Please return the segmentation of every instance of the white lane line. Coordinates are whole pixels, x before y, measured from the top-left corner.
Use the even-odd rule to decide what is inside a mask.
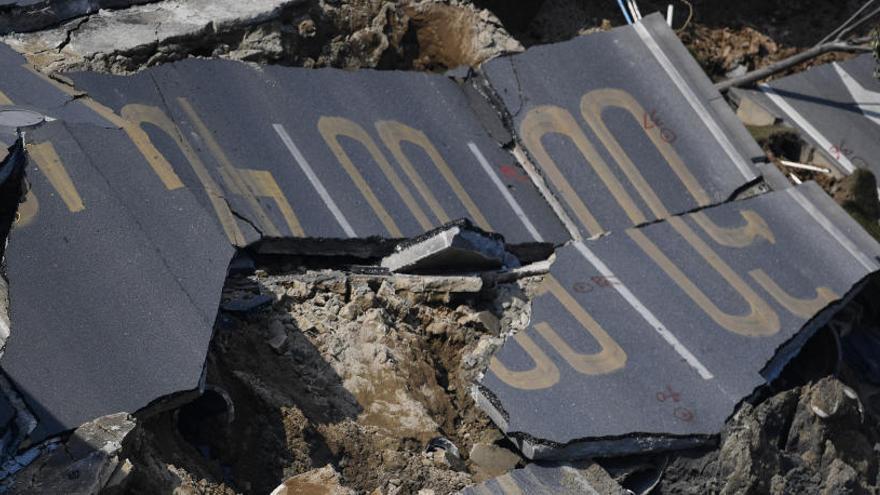
[[[793,187],[785,189],[801,207],[817,221],[824,229],[829,234],[833,237],[864,267],[870,272],[877,270],[877,264],[871,260],[868,256],[856,247],[854,243],[844,234],[834,226],[828,218],[799,191]]]
[[[347,220],[317,176],[287,132],[283,125],[277,123],[272,126],[311,183],[348,237],[352,238],[357,237],[356,233]]]
[[[540,242],[544,241],[542,237],[514,197],[511,194],[492,168],[475,143],[469,141],[468,146],[475,157],[505,199],[514,211],[535,241]]]
[[[713,379],[714,375],[665,327],[649,309],[645,307],[637,297],[618,279],[614,286],[620,294],[667,343],[705,380]],[[586,260],[592,264],[604,277],[615,280],[613,272],[593,253],[581,242],[574,242],[573,244]]]
[[[875,124],[880,126],[880,117],[877,113],[880,109],[880,92],[872,91],[864,87],[854,78],[838,63],[834,62],[832,66],[835,70],[850,94],[854,103],[861,113]]]
[[[834,146],[827,138],[781,96],[772,87],[762,84],[758,87],[782,112],[786,114],[791,121],[805,132],[825,153],[830,153]],[[852,162],[845,156],[841,153],[839,158],[835,158],[838,163],[849,173],[854,172],[856,168]]]
[[[659,46],[642,22],[632,24],[643,42],[674,83],[704,124],[715,138],[724,151],[746,179],[750,180],[756,177],[755,173],[746,159],[738,151],[725,132],[712,117],[706,107]]]

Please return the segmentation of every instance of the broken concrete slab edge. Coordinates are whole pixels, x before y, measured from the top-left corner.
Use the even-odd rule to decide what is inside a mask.
[[[570,440],[564,444],[535,438],[523,432],[508,432],[508,415],[500,405],[492,392],[478,383],[471,387],[471,395],[477,404],[517,447],[530,461],[569,461],[600,457],[615,457],[648,452],[652,453],[710,446],[717,441],[719,434],[667,435],[635,432],[625,435],[596,438],[579,438]]]
[[[79,17],[90,16],[102,9],[109,9],[102,6],[101,1],[91,0],[84,2],[71,2],[64,0],[45,0],[41,2],[36,2],[26,5],[10,4],[0,7],[0,14],[5,22],[0,23],[0,35],[31,32],[59,26],[66,22]],[[110,10],[122,9],[141,4],[156,2],[160,0],[129,0],[128,5],[115,3],[116,8],[110,7]],[[80,10],[68,10],[72,8],[80,7]],[[68,9],[67,13],[63,9]]]
[[[184,46],[191,45],[191,48],[197,48],[209,43],[219,41],[222,37],[242,34],[250,29],[274,22],[287,16],[292,17],[293,10],[307,4],[309,0],[285,0],[281,4],[266,12],[257,13],[248,18],[238,18],[233,21],[206,21],[197,27],[193,24],[193,31],[150,41],[125,49],[118,49],[92,54],[107,59],[121,57],[136,67],[136,71],[126,68],[114,67],[115,72],[133,74],[159,64],[149,63],[168,46]],[[67,19],[57,24],[53,29],[64,29],[68,36],[94,16],[101,15],[99,10],[83,16]],[[133,12],[142,7],[150,7],[146,3],[158,4],[172,3],[166,0],[147,0],[119,10]],[[7,40],[15,40],[9,45],[15,48],[22,40],[15,35],[27,35],[29,31],[20,32],[0,33]],[[81,69],[85,60],[91,60],[93,56],[85,56],[81,62],[68,68]],[[75,27],[68,29],[68,25],[77,23]],[[160,5],[154,8],[158,10],[166,7]],[[188,53],[196,50],[183,49]],[[67,43],[61,42],[61,49]],[[246,65],[253,65],[242,60]]]
[[[582,240],[583,237],[577,225],[570,217],[557,196],[548,185],[543,175],[521,138],[514,122],[514,117],[504,103],[500,95],[482,71],[478,68],[475,72],[474,85],[478,87],[479,94],[486,98],[490,106],[494,109],[507,133],[513,138],[511,143],[498,143],[512,155],[525,171],[541,196],[548,204],[573,240]],[[499,57],[511,59],[511,55]]]

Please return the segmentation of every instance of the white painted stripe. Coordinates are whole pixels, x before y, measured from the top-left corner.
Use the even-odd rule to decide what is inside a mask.
[[[825,153],[829,153],[834,145],[817,129],[770,86],[761,84],[759,88],[793,123],[804,131]],[[856,168],[847,157],[842,154],[836,161],[845,169],[847,173],[852,173]]]
[[[876,115],[880,107],[880,92],[872,91],[864,87],[854,78],[838,63],[834,62],[832,66],[839,76],[852,97],[852,100],[863,115],[877,125],[880,126],[880,116]]]
[[[658,320],[658,319],[624,284],[619,281],[614,286],[619,293],[668,344],[706,381],[715,377],[677,338]],[[574,245],[584,258],[589,262],[605,277],[614,280],[614,274],[604,263],[581,242],[573,242]]]
[[[317,176],[289,135],[284,127],[280,124],[273,124],[273,127],[291,154],[311,183],[346,234],[351,238],[357,237],[356,233],[347,220]]]
[[[634,23],[634,28],[646,46],[674,83],[707,128],[731,160],[746,179],[750,180],[757,177],[746,158],[742,156],[728,137],[726,133],[712,117],[708,109],[694,92],[684,78],[678,71],[659,46],[643,23]]]
[[[870,272],[875,271],[879,266],[874,262],[853,243],[849,238],[833,225],[831,221],[796,188],[792,187],[786,190],[800,206],[816,220],[824,230],[834,238],[865,268]]]
[[[516,200],[494,171],[475,143],[469,141],[468,146],[475,157],[483,169],[487,174],[516,214],[535,241],[540,242],[544,241],[540,234]]]

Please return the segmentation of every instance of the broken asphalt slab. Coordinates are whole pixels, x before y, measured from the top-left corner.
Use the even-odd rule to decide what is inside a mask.
[[[632,26],[576,38],[562,43],[533,47],[522,54],[497,58],[483,64],[482,73],[514,123],[519,141],[554,194],[558,197],[584,237],[618,230],[724,201],[761,174],[759,164],[767,159],[689,53],[659,15],[650,15]]]
[[[564,227],[512,157],[487,135],[456,83],[442,76],[419,73],[364,71],[313,70],[268,66],[257,69],[239,62],[188,60],[125,77],[82,73],[69,75],[77,87],[130,120],[139,121],[159,153],[173,165],[164,177],[169,182],[180,182],[197,191],[205,204],[204,188],[220,189],[238,218],[245,218],[266,237],[348,238],[377,236],[388,238],[413,237],[456,218],[468,217],[480,228],[502,234],[510,243],[559,242],[569,239]]]
[[[867,168],[876,175],[880,174],[880,107],[880,81],[873,77],[876,64],[872,56],[865,54],[844,62],[835,62],[815,67],[801,73],[776,80],[755,90],[733,90],[739,100],[749,100],[799,130],[804,139],[812,144],[821,154],[827,163],[831,164],[843,174],[850,174],[857,168]]]
[[[530,327],[509,339],[496,354],[475,391],[479,403],[530,459],[566,459],[684,448],[704,443],[717,433],[738,404],[776,376],[807,340],[869,275],[877,271],[880,246],[813,182],[798,187],[777,191],[571,245],[559,250],[541,293],[534,301]]]
[[[178,189],[158,198],[140,185],[151,180],[135,158],[134,146],[119,148],[119,142],[100,139],[111,130],[82,125],[79,143],[61,122],[54,122],[33,133],[39,144],[30,145],[27,181],[31,191],[10,234],[5,259],[9,284],[11,333],[1,366],[40,422],[32,437],[37,440],[75,427],[91,419],[115,411],[137,411],[162,396],[198,388],[222,288],[233,250],[214,221],[187,189]]]

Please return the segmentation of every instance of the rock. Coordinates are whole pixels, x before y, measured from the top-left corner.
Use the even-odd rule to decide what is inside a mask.
[[[395,275],[390,279],[392,286],[395,291],[415,293],[437,293],[441,294],[462,293],[477,293],[481,291],[483,287],[483,282],[481,278],[472,276],[423,276]]]
[[[874,446],[880,441],[875,418],[862,415],[859,404],[852,391],[836,378],[828,377],[806,386],[778,393],[757,405],[744,404],[729,422],[722,433],[719,449],[695,456],[687,455],[671,461],[661,483],[662,493],[782,494],[799,493],[872,493],[878,470],[878,461]]]
[[[355,491],[341,485],[341,480],[339,475],[330,464],[322,468],[313,470],[288,479],[274,490],[270,495],[355,495]]]
[[[506,250],[503,237],[482,231],[466,220],[459,220],[442,226],[413,239],[402,242],[395,248],[395,252],[382,259],[381,265],[393,272],[404,273],[448,273],[490,270],[506,267],[514,268],[519,266],[519,261]]]
[[[475,481],[479,482],[499,476],[515,468],[521,459],[518,455],[511,451],[493,444],[479,443],[473,445],[470,452],[469,457],[470,462],[474,465],[475,475]]]
[[[747,126],[762,127],[775,125],[777,119],[775,116],[749,98],[742,98],[736,112],[737,117]]]
[[[871,220],[876,222],[880,217],[880,200],[878,200],[877,185],[876,179],[872,173],[865,169],[858,169],[837,183],[833,190],[833,196],[836,202],[849,211],[856,210]]]
[[[486,310],[469,314],[459,319],[460,324],[476,323],[480,327],[486,332],[495,336],[499,335],[500,331],[500,319],[492,313]]]

